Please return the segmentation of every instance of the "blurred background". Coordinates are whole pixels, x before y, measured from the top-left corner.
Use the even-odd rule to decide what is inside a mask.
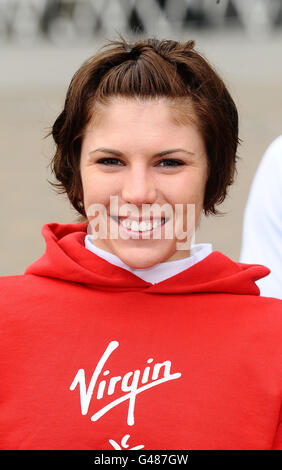
[[[282,0],[0,0],[0,194],[1,198],[0,275],[22,274],[27,266],[45,252],[45,243],[41,233],[42,225],[49,222],[68,223],[75,222],[77,215],[64,195],[57,195],[46,179],[53,179],[48,166],[54,151],[52,140],[44,138],[62,108],[68,85],[77,68],[109,38],[118,38],[118,32],[130,40],[151,36],[180,40],[195,39],[197,49],[210,61],[225,81],[238,107],[240,118],[240,136],[242,143],[239,149],[238,177],[221,209],[225,215],[204,218],[196,235],[196,243],[211,242],[214,249],[219,250],[237,261],[240,254],[243,214],[253,176],[265,150],[272,140],[282,133]]]

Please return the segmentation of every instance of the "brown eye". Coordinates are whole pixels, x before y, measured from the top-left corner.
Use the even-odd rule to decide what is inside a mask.
[[[118,163],[122,163],[119,159],[115,158],[101,158],[103,159],[99,159],[97,163],[103,164],[107,166],[116,166],[117,161]]]
[[[164,163],[166,164],[161,166],[168,167],[173,167],[180,166],[184,164],[184,162],[174,159],[165,159],[158,163],[160,164]]]

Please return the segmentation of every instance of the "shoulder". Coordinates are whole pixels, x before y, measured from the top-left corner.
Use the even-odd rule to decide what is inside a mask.
[[[264,316],[267,318],[270,317],[276,318],[278,323],[282,323],[282,300],[281,300],[277,298],[261,296],[258,296],[256,299],[255,305],[257,305],[258,311],[262,311]]]
[[[14,298],[25,294],[30,295],[31,292],[34,292],[34,287],[41,284],[42,285],[46,282],[47,278],[33,275],[31,274],[21,274],[23,275],[18,275],[0,276],[0,290],[1,294],[0,301],[2,302],[6,300],[7,302],[12,300]]]
[[[30,290],[30,285],[28,277],[24,275],[10,275],[8,276],[0,276],[0,289],[1,295],[0,300],[2,307],[7,303],[11,302],[16,296],[23,294],[26,290]]]
[[[11,321],[20,320],[30,315],[49,299],[56,296],[53,295],[54,289],[54,280],[46,277],[29,274],[20,275],[0,276],[0,323],[2,324]]]
[[[236,325],[236,328],[250,332],[257,333],[262,335],[274,335],[278,339],[282,346],[282,300],[275,298],[260,296],[262,295],[234,294],[223,293],[215,296],[214,301],[212,296],[209,303],[211,311],[215,311],[217,316],[223,319],[224,323],[230,321],[232,325]]]
[[[246,296],[250,298],[247,300],[245,309],[242,309],[242,314],[246,316],[246,320],[249,324],[251,331],[260,335],[266,340],[268,339],[270,342],[274,340],[279,344],[281,350],[282,344],[282,300],[274,298],[261,296]]]
[[[266,318],[271,317],[276,318],[278,322],[282,322],[282,300],[272,297],[266,297],[262,295],[254,295],[248,296],[247,294],[246,299],[246,305],[250,307],[254,314],[260,315]]]

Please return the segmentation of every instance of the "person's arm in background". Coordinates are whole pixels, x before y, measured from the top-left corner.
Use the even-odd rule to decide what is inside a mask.
[[[253,263],[265,265],[271,270],[271,274],[256,282],[259,288],[262,296],[273,297],[282,299],[282,135],[273,141],[266,151],[255,175],[251,188],[244,215],[242,245],[240,261],[244,263]]]

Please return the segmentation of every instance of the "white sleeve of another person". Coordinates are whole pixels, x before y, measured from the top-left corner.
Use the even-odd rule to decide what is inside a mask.
[[[256,282],[260,290],[262,296],[271,297],[282,299],[282,135],[273,141],[264,154],[253,181],[246,207],[244,215],[242,245],[240,261],[244,263],[252,263],[261,264],[268,267],[271,271],[269,275],[262,279]]]

